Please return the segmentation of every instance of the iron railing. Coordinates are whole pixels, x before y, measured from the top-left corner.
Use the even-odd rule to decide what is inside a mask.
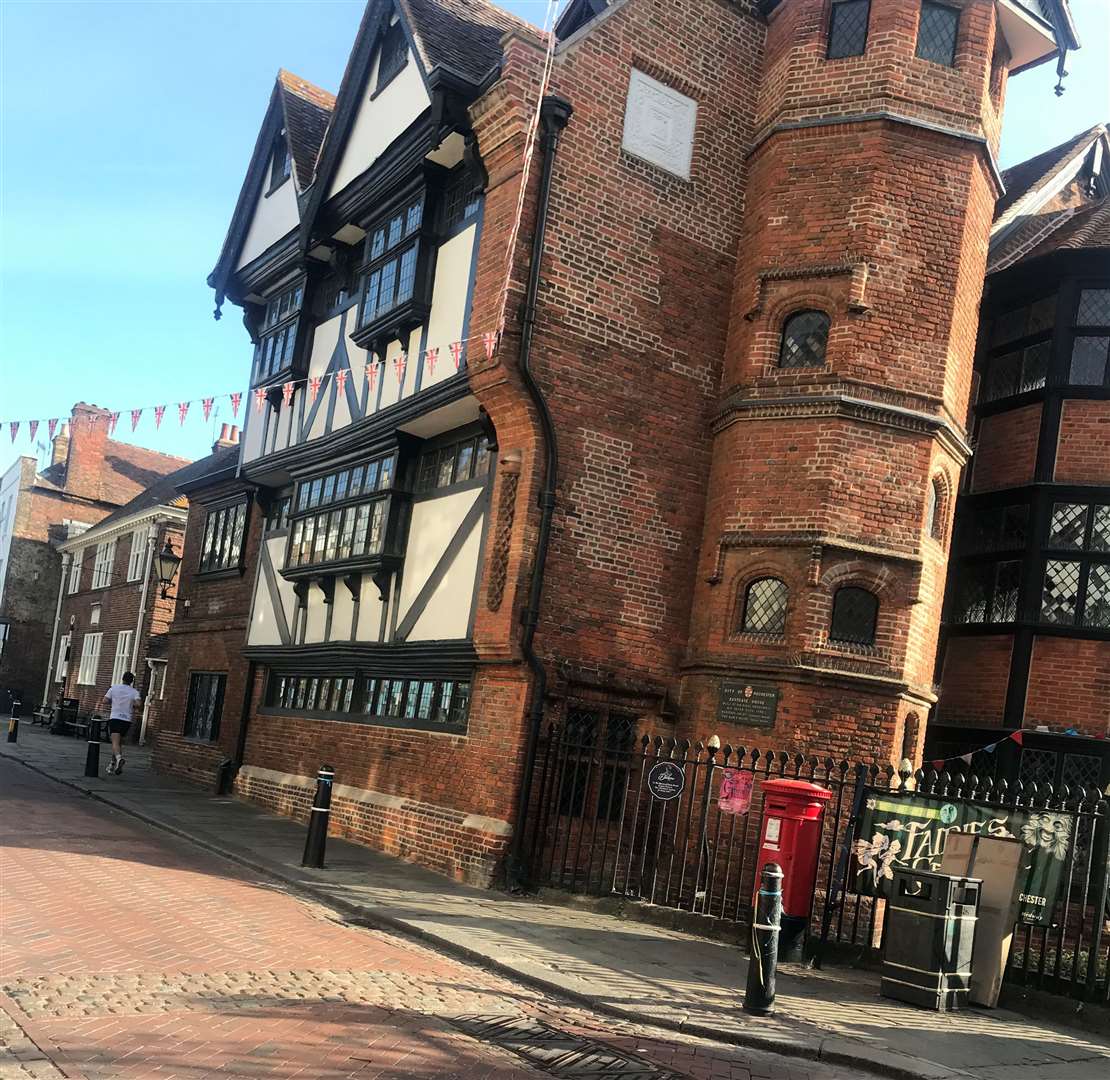
[[[529,826],[531,880],[536,884],[600,896],[616,895],[747,926],[759,867],[755,866],[762,829],[763,784],[769,779],[790,778],[815,782],[831,792],[823,820],[811,928],[814,940],[876,954],[881,946],[883,902],[842,882],[845,846],[849,841],[853,807],[869,792],[914,791],[988,806],[1069,810],[1077,816],[1067,855],[1065,881],[1050,920],[1040,926],[1017,927],[1006,980],[1092,1001],[1110,1001],[1110,935],[1107,870],[1110,853],[1110,804],[1097,789],[1054,790],[1051,785],[1011,783],[992,775],[924,771],[900,775],[890,766],[868,762],[647,736],[634,740],[609,737],[600,724],[551,726],[540,749]],[[720,811],[717,795],[726,769],[753,773],[752,803],[746,816]],[[648,773],[661,760],[681,767],[686,781],[681,795],[667,802],[652,797],[647,786]]]

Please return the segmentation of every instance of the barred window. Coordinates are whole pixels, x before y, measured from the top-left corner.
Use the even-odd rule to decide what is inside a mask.
[[[779,366],[783,368],[824,366],[830,321],[824,311],[806,310],[791,314],[784,323],[779,356]]]
[[[747,586],[744,599],[741,626],[742,632],[780,635],[784,633],[788,598],[788,587],[782,580],[772,577],[765,577],[753,581]]]
[[[183,733],[185,737],[206,741],[213,741],[217,738],[222,711],[226,678],[226,674],[206,672],[193,672],[190,679]]]
[[[255,383],[265,382],[277,376],[287,374],[293,364],[300,313],[304,297],[304,285],[302,281],[273,296],[267,301],[255,356]]]
[[[835,643],[870,646],[875,643],[879,602],[877,597],[868,590],[853,586],[845,586],[838,589],[834,597],[829,636],[829,640]]]
[[[919,22],[916,50],[917,57],[949,67],[954,66],[960,13],[958,9],[934,0],[922,0]]]
[[[865,52],[868,28],[870,0],[833,0],[830,15],[827,54],[828,60],[861,55]]]
[[[247,503],[244,499],[236,503],[209,510],[206,519],[199,568],[201,573],[237,568],[241,562],[246,519]]]

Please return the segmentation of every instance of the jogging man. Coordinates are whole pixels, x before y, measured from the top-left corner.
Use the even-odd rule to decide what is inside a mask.
[[[122,753],[122,741],[131,726],[133,705],[141,699],[141,695],[133,688],[134,676],[129,670],[122,677],[122,683],[111,686],[104,696],[103,703],[110,706],[109,729],[113,753],[113,760],[106,769],[109,774],[121,774],[125,763]]]

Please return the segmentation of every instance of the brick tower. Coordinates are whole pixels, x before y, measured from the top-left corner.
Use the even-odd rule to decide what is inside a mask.
[[[722,738],[835,754],[862,753],[894,761],[919,755],[925,717],[934,701],[933,674],[954,492],[969,449],[965,429],[979,303],[993,206],[1001,191],[995,157],[1009,56],[997,26],[995,0],[886,0],[870,3],[786,0],[769,11],[764,76],[749,167],[745,223],[736,276],[683,698],[687,715],[715,721]]]

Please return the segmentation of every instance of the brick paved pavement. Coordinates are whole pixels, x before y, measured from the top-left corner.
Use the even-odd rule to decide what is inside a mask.
[[[595,1016],[399,937],[340,924],[325,908],[292,898],[269,880],[157,832],[6,760],[0,760],[0,942],[0,1077],[101,1078],[301,1077],[325,1080],[342,1077],[524,1078],[545,1076],[505,1049],[469,1038],[450,1023],[461,1014],[534,1017],[628,1056],[659,1077],[797,1080],[843,1080],[860,1072],[665,1034],[654,1029]]]

